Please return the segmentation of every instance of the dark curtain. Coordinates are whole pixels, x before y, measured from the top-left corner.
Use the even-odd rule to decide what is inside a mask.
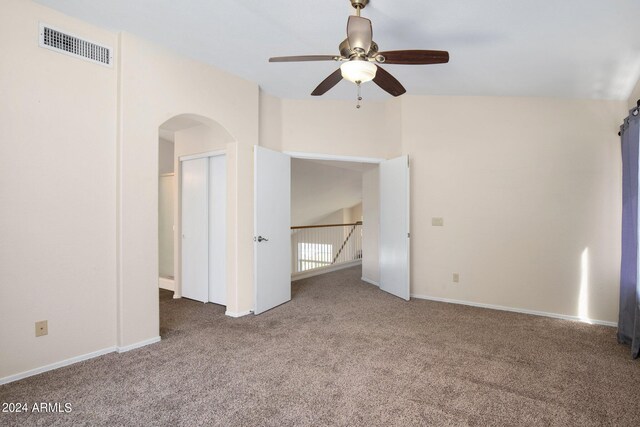
[[[620,283],[620,298],[618,332],[618,342],[631,345],[632,358],[638,358],[640,351],[640,291],[638,277],[638,196],[639,169],[640,115],[637,108],[631,111],[621,128],[621,133],[623,185],[622,240],[622,253]]]

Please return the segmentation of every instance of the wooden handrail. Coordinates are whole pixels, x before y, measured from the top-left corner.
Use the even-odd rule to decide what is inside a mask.
[[[362,221],[359,221],[355,223],[345,224],[333,224],[321,225],[301,226],[292,226],[291,228],[292,230],[299,229],[306,229],[317,228],[332,227],[347,226],[351,226],[362,225]]]
[[[355,231],[358,224],[356,223],[357,224],[353,225],[348,235],[344,240],[340,248],[333,259],[332,264],[335,264],[343,250],[353,233]]]

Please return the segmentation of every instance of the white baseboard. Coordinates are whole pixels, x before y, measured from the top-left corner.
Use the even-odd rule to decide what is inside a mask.
[[[167,278],[163,277],[159,277],[158,282],[158,283],[159,288],[165,289],[171,291],[175,291],[175,281],[172,279]]]
[[[291,281],[295,281],[312,277],[323,274],[340,270],[356,266],[361,264],[363,260],[359,259],[354,261],[332,265],[327,266],[310,270],[303,272],[292,274]]]
[[[130,351],[139,348],[159,342],[161,339],[160,335],[149,339],[132,344],[124,346],[118,346],[116,349],[118,353],[122,353]]]
[[[234,312],[227,310],[224,314],[230,317],[237,318],[245,316],[250,314],[254,311],[250,310],[247,310],[242,312]]]
[[[379,283],[376,281],[369,279],[365,277],[361,277],[361,281],[363,281],[370,284],[375,286],[380,287]]]
[[[0,379],[0,385],[6,384],[49,371],[87,360],[101,356],[116,351],[117,347],[113,346],[104,349],[78,356],[73,357],[65,360],[33,369],[16,374],[5,377]]]
[[[448,303],[471,306],[475,307],[512,312],[559,319],[582,322],[585,323],[599,325],[614,327],[618,326],[617,322],[606,321],[594,319],[586,319],[575,316],[524,309],[488,304],[451,299],[415,294],[411,294],[412,299],[413,298]]]

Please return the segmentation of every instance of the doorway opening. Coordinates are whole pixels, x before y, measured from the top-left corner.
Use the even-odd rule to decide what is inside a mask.
[[[209,118],[192,114],[183,114],[173,117],[160,125],[158,131],[158,285],[163,299],[184,297],[205,302],[226,303],[226,206],[227,192],[225,151],[227,144],[235,140],[220,124]],[[204,224],[194,222],[205,217]],[[199,239],[199,243],[191,244]]]
[[[351,267],[362,266],[364,258],[377,260],[377,201],[370,199],[374,189],[370,189],[371,180],[364,180],[377,171],[378,164],[347,161],[291,158],[291,269],[293,281]]]
[[[292,264],[306,262],[309,266],[308,260],[294,257],[292,247],[291,213],[292,159],[335,161],[349,161],[357,163],[373,163],[378,166],[362,174],[362,201],[363,237],[361,258],[364,266],[367,258],[372,259],[378,268],[379,280],[364,280],[377,285],[382,290],[405,300],[410,299],[410,247],[409,216],[410,192],[409,160],[407,155],[387,160],[355,158],[304,153],[282,153],[255,145],[254,150],[254,313],[259,314],[290,301],[292,293]],[[304,256],[310,253],[328,253],[330,258],[338,253],[324,241],[312,242],[311,250],[300,249]],[[378,251],[367,250],[368,229],[373,233],[378,232]],[[366,205],[378,209],[378,228],[369,222]],[[375,183],[376,202],[365,195],[366,182]],[[310,185],[303,191],[315,197]],[[354,233],[359,224],[351,223]],[[327,268],[316,264],[314,268]],[[371,181],[365,179],[365,175],[370,176]]]

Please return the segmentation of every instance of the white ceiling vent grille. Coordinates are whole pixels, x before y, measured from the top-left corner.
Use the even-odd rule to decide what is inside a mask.
[[[39,43],[41,47],[45,48],[110,67],[112,66],[113,59],[112,48],[95,43],[89,41],[61,31],[45,24],[40,24],[40,28]]]

